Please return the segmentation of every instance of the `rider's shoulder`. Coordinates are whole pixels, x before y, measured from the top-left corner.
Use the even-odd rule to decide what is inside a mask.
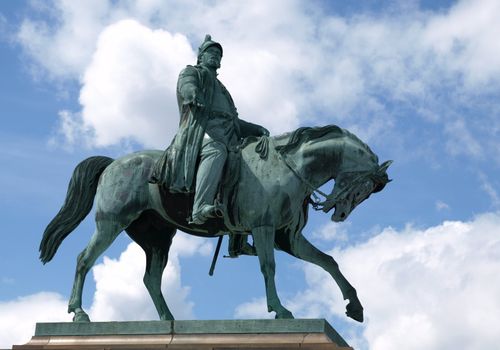
[[[191,74],[197,74],[201,67],[199,66],[187,65],[180,73],[180,75]]]

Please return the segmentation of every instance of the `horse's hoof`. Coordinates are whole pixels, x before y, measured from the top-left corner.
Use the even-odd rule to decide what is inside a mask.
[[[346,307],[346,315],[351,318],[361,323],[364,321],[363,311],[363,307],[359,304],[355,306],[350,302]]]
[[[288,310],[287,311],[286,309],[279,313],[277,311],[276,314],[275,319],[294,319],[294,317],[292,313]]]
[[[73,318],[73,322],[90,322],[89,316],[83,311],[79,311],[81,312],[75,312],[75,314]]]

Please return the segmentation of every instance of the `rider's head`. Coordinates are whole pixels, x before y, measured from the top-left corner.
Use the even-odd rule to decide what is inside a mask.
[[[211,36],[207,34],[204,41],[200,46],[198,50],[198,54],[197,63],[207,67],[216,69],[220,67],[220,61],[222,57],[223,51],[222,47],[218,42],[212,41]]]

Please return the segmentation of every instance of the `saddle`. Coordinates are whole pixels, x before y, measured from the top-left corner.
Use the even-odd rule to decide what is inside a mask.
[[[194,193],[172,193],[163,185],[159,186],[160,193],[163,206],[169,218],[184,230],[196,235],[207,237],[211,237],[229,232],[234,233],[245,233],[235,218],[234,211],[234,205],[237,194],[237,185],[240,179],[240,173],[242,157],[241,150],[255,144],[255,151],[261,159],[266,159],[268,155],[269,143],[268,137],[264,136],[261,137],[251,136],[244,139],[236,152],[229,152],[224,169],[216,200],[223,209],[224,214],[224,218],[210,218],[202,225],[193,225],[189,224],[194,198]],[[164,161],[160,158],[159,162]]]

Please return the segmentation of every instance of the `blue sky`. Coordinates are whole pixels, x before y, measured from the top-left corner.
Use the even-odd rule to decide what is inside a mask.
[[[86,246],[94,227],[91,215],[63,243],[53,261],[43,267],[38,259],[38,246],[43,230],[62,204],[70,175],[78,161],[95,154],[115,157],[144,148],[165,148],[176,131],[178,116],[175,101],[175,82],[180,68],[195,61],[196,49],[207,32],[225,48],[220,77],[231,92],[242,118],[263,124],[275,135],[302,126],[337,124],[352,131],[368,143],[381,160],[395,160],[389,172],[394,181],[355,210],[345,224],[332,224],[327,215],[312,213],[305,233],[310,240],[337,260],[365,305],[366,323],[359,325],[343,317],[344,305],[337,287],[321,271],[277,252],[277,284],[281,298],[297,317],[325,317],[351,344],[360,349],[442,348],[463,347],[470,349],[492,348],[499,340],[500,206],[500,43],[500,6],[497,1],[302,1],[199,2],[171,1],[0,1],[0,103],[2,107],[0,135],[0,204],[3,234],[0,249],[0,348],[28,341],[37,321],[69,321],[65,312],[77,254]],[[265,309],[263,282],[256,258],[220,259],[214,277],[207,275],[215,242],[193,238],[179,232],[164,277],[165,293],[176,318],[217,319],[273,317]],[[142,284],[143,255],[124,233],[117,239],[87,278],[83,302],[94,320],[156,319],[156,314]],[[416,340],[404,336],[418,329]],[[14,331],[5,326],[19,323],[24,320]]]

